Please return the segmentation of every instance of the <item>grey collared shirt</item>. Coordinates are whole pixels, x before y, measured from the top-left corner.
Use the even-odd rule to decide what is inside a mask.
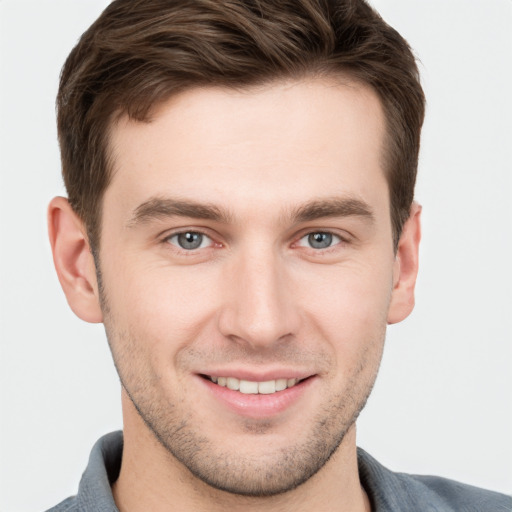
[[[363,450],[358,448],[358,463],[361,482],[370,499],[373,512],[512,512],[512,497],[466,485],[458,482],[438,477],[411,475],[392,472],[384,467]],[[119,431],[108,434],[97,441],[92,450],[88,465],[81,479],[77,495],[68,499],[46,512],[119,512],[115,504],[110,485],[117,479],[120,470],[123,446],[123,433]]]

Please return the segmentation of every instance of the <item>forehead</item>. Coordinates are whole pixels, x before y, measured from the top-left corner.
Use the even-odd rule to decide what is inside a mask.
[[[274,208],[279,204],[293,208],[295,202],[303,202],[315,197],[338,195],[356,195],[368,201],[383,195],[387,199],[387,186],[382,166],[385,125],[383,112],[376,94],[369,88],[354,82],[343,83],[321,80],[305,80],[270,84],[237,91],[220,88],[197,88],[177,95],[158,107],[148,122],[139,122],[123,117],[112,127],[110,141],[114,165],[113,179],[105,195],[105,202],[122,204],[127,214],[143,201],[156,195],[178,196],[200,202],[219,203],[232,209],[244,209],[257,204]]]

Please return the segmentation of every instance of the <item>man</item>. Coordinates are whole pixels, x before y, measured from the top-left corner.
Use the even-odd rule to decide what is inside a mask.
[[[108,435],[96,444],[76,498],[70,498],[54,510],[246,510],[508,510],[512,501],[507,497],[440,479],[392,474],[355,446],[355,421],[373,386],[382,353],[386,324],[401,321],[413,310],[421,209],[413,200],[424,101],[414,60],[406,42],[363,2],[177,2],[116,0],[84,35],[64,66],[58,100],[59,133],[64,177],[70,200],[55,198],[49,208],[50,236],[58,275],[72,310],[87,322],[103,322],[122,385],[124,432]]]

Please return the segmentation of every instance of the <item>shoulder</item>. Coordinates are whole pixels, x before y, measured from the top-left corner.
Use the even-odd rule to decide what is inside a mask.
[[[79,509],[77,509],[76,497],[70,497],[53,507],[47,510],[46,512],[72,512]]]
[[[429,505],[432,510],[448,510],[474,512],[508,512],[512,511],[512,497],[499,493],[476,487],[452,480],[444,478],[432,476],[397,474],[397,478],[402,479],[405,485],[411,488],[417,490],[417,496],[425,505]]]
[[[99,439],[92,449],[87,466],[80,481],[77,495],[66,499],[46,512],[118,512],[112,495],[111,484],[117,479],[121,464],[123,445],[123,432],[117,431],[106,435]]]
[[[392,472],[380,464],[363,450],[358,449],[358,462],[361,481],[370,498],[374,510],[378,512],[394,511],[421,512],[427,511],[436,512],[510,512],[512,508],[512,497],[495,492],[479,488],[441,477],[404,474]]]

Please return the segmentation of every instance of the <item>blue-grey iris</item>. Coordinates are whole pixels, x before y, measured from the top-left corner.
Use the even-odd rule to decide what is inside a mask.
[[[313,233],[309,234],[308,238],[308,242],[312,248],[318,249],[322,249],[330,247],[332,243],[332,238],[333,238],[332,234],[328,233],[320,232],[316,232],[318,233]]]
[[[191,250],[196,249],[200,247],[203,241],[203,236],[201,233],[193,232],[184,232],[186,233],[181,233],[177,235],[177,241],[180,247],[184,249]]]

